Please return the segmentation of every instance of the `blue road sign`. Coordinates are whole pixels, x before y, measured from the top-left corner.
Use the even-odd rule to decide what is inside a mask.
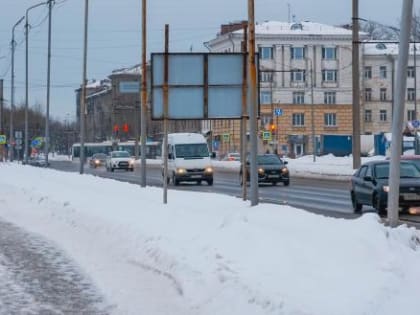
[[[418,128],[420,127],[420,120],[413,120],[412,122],[412,126],[417,129]]]
[[[274,111],[275,116],[282,116],[283,112],[284,111],[280,108],[276,108]]]

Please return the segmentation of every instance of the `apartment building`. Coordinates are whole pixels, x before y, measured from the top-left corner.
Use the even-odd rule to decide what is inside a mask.
[[[295,156],[312,153],[314,143],[318,147],[320,136],[331,134],[352,135],[352,32],[346,29],[318,23],[308,22],[292,23],[272,21],[261,22],[255,26],[256,48],[259,54],[260,108],[259,128],[261,132],[271,131],[271,139],[261,141],[260,151],[267,150]],[[241,22],[222,26],[221,31],[215,38],[205,44],[213,52],[240,52],[244,36]],[[213,130],[214,137],[232,132],[216,121]],[[238,122],[233,122],[234,130],[239,130]],[[367,39],[366,34],[361,34],[361,39]]]

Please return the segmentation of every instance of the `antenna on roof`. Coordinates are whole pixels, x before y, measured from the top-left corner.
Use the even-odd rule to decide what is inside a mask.
[[[288,9],[288,23],[292,22],[291,21],[290,19],[291,9],[290,3],[287,3]]]
[[[190,52],[194,51],[193,50],[193,45],[191,43],[190,48]]]
[[[294,14],[293,13],[292,18],[293,23],[297,22],[296,21],[296,15]]]

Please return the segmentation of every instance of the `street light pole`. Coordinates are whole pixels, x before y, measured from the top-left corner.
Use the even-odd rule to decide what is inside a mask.
[[[86,97],[87,67],[87,53],[88,31],[88,0],[85,0],[85,5],[84,28],[84,42],[83,65],[83,73],[81,94],[80,101],[80,174],[83,174],[84,170],[84,164],[85,154],[84,150],[85,130],[86,101]]]
[[[52,4],[54,0],[48,0],[49,9],[48,18],[48,53],[47,60],[48,58],[47,65],[47,91],[46,110],[45,133],[45,154],[46,164],[48,167],[48,159],[50,139],[49,132],[49,120],[50,98],[50,80],[51,74],[50,76],[51,70],[51,28],[52,8]]]
[[[22,22],[25,17],[23,15],[15,24],[12,29],[11,51],[11,63],[12,61],[11,68],[11,99],[10,120],[10,129],[9,144],[10,142],[9,149],[9,157],[10,161],[13,161],[14,155],[14,144],[13,146],[14,138],[14,134],[13,136],[14,130],[13,122],[14,108],[14,76],[15,78],[14,71],[14,65],[15,41],[15,35],[14,37],[15,28]]]
[[[43,2],[37,4],[30,7],[26,10],[25,31],[25,79],[25,119],[24,152],[24,162],[27,163],[28,161],[28,150],[29,146],[28,142],[29,137],[28,132],[28,86],[29,76],[28,72],[29,64],[28,50],[29,34],[29,23],[28,19],[29,11],[39,6],[47,4],[47,2]]]

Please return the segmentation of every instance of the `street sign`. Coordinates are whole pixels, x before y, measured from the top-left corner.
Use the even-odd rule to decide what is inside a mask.
[[[22,148],[22,146],[20,145],[16,145],[15,148],[17,150],[21,150]]]
[[[223,142],[229,142],[230,136],[230,134],[228,133],[224,133],[223,136]]]
[[[22,145],[23,142],[21,138],[17,138],[15,141],[16,145]]]
[[[269,131],[263,131],[263,132],[262,136],[263,140],[270,141],[272,138],[272,133]]]
[[[283,114],[283,112],[282,108],[275,108],[274,112],[275,116],[279,117],[277,116],[282,116]]]
[[[6,136],[7,135],[0,135],[0,144],[2,145],[6,144],[7,139]]]
[[[413,120],[412,122],[412,126],[417,129],[420,127],[420,120]]]
[[[22,139],[23,135],[23,132],[21,131],[15,131],[15,138],[18,139]]]

